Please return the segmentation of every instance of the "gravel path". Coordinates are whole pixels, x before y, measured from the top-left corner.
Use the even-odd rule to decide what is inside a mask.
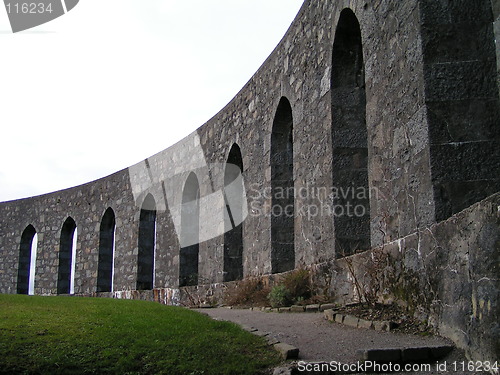
[[[325,320],[322,313],[277,313],[248,310],[221,308],[197,309],[197,311],[218,320],[231,321],[247,327],[252,327],[262,332],[267,332],[281,342],[289,344],[299,348],[299,361],[310,363],[324,362],[329,363],[333,361],[345,364],[354,364],[359,360],[356,350],[361,349],[388,348],[396,348],[426,346],[453,345],[449,340],[436,336],[424,337],[399,333],[374,331],[376,330],[354,328]],[[479,374],[474,372],[453,372],[452,363],[459,363],[467,361],[462,351],[456,349],[440,363],[447,363],[447,371],[437,371],[433,362],[431,371],[403,372],[414,375]],[[277,371],[276,374],[290,374],[290,370],[285,372]]]
[[[323,317],[323,313],[275,313],[247,310],[220,308],[212,309],[198,309],[197,311],[204,313],[216,319],[231,321],[236,323],[255,328],[263,332],[268,332],[282,342],[298,347],[300,351],[300,359],[310,361],[337,361],[345,363],[351,363],[358,360],[356,353],[357,349],[390,348],[418,346],[428,346],[449,345],[451,341],[438,337],[423,337],[398,333],[374,331],[376,330],[353,328],[339,324],[326,321]]]

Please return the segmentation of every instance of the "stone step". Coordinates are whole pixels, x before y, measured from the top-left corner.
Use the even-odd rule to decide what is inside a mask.
[[[359,360],[357,367],[369,374],[373,373],[372,368],[375,363],[379,365],[387,364],[396,365],[403,365],[407,363],[418,363],[422,364],[427,363],[436,363],[450,353],[455,348],[452,346],[444,345],[442,346],[415,347],[399,348],[370,349],[358,350]],[[291,375],[296,374],[313,375],[329,375],[348,374],[353,373],[353,369],[345,370],[332,369],[331,363],[323,362],[318,362],[296,361],[274,369],[273,375]],[[372,366],[364,367],[363,364],[367,364],[371,363]]]
[[[297,359],[299,353],[299,349],[295,347],[288,344],[282,343],[278,343],[274,345],[274,347],[281,355],[284,360]]]
[[[364,361],[387,362],[396,362],[394,363],[403,362],[422,362],[439,360],[449,354],[454,348],[452,345],[442,345],[440,346],[429,346],[415,347],[395,348],[373,349],[366,349],[358,350],[357,352],[359,360]]]

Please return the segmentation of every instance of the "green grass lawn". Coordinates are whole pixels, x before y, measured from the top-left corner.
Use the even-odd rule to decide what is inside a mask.
[[[0,295],[0,374],[180,374],[254,374],[279,362],[279,357],[262,339],[244,331],[232,323],[214,321],[203,315],[186,309],[166,306],[153,302],[109,299],[101,298],[48,297],[13,295]]]

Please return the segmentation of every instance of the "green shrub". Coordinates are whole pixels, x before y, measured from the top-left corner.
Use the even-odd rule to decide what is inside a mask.
[[[274,308],[278,307],[282,307],[290,304],[291,300],[290,296],[290,292],[285,286],[280,284],[273,287],[268,295],[269,302],[270,302],[272,307]]]

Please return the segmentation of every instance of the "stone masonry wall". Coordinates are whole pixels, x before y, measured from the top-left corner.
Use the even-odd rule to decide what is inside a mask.
[[[354,273],[364,288],[372,289],[379,283],[379,300],[391,300],[403,304],[421,320],[427,322],[442,336],[450,338],[459,347],[464,349],[470,358],[483,361],[497,359],[500,354],[500,326],[498,317],[500,313],[500,284],[498,278],[500,270],[500,194],[495,194],[444,221],[418,231],[374,250],[335,262],[331,270],[332,276],[331,292],[340,303],[347,303],[358,299],[357,291],[353,283],[353,274],[347,265],[348,260],[353,265]],[[374,266],[373,256],[381,258],[379,254],[388,254],[380,266]],[[366,276],[375,268],[376,274],[375,280]]]
[[[447,220],[432,225],[371,250],[336,260],[307,266],[315,294],[327,296],[341,305],[365,300],[363,292],[377,290],[376,301],[383,303],[396,303],[404,307],[420,321],[425,322],[441,336],[449,338],[459,347],[465,350],[470,359],[484,361],[490,361],[500,356],[500,325],[498,319],[500,312],[498,274],[500,270],[500,193],[497,193],[451,217]],[[133,293],[116,292],[108,297],[152,300],[166,304],[179,304],[183,306],[222,304],[227,303],[226,297],[233,295],[229,291],[239,286],[237,282],[209,284],[178,289],[167,288]],[[273,286],[280,282],[287,273],[272,274],[259,277],[264,285]]]
[[[491,0],[493,13],[493,17],[494,23],[493,23],[495,38],[496,49],[497,65],[497,83],[500,88],[500,42],[498,42],[500,39],[500,0]]]

